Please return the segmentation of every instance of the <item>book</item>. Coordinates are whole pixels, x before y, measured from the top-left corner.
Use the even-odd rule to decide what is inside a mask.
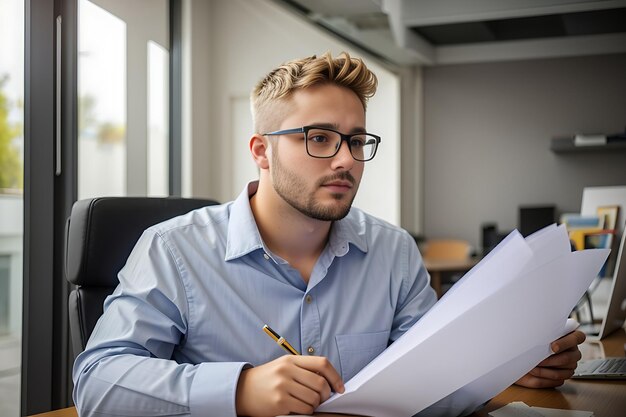
[[[561,223],[566,225],[566,228],[570,231],[578,229],[594,229],[592,228],[600,229],[604,228],[605,216],[597,215],[589,215],[583,216],[579,214],[563,214],[560,219]]]

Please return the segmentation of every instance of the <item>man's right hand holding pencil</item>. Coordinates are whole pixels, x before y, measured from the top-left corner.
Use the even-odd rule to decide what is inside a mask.
[[[239,379],[236,395],[236,410],[238,415],[247,416],[268,416],[285,415],[290,413],[305,414],[312,414],[319,405],[330,397],[332,391],[344,393],[344,386],[341,377],[327,358],[316,356],[286,355],[260,366],[243,370]]]

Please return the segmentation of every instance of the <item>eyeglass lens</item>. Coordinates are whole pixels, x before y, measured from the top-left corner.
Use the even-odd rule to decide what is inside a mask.
[[[332,157],[337,153],[341,143],[341,134],[328,130],[315,128],[308,131],[306,137],[307,137],[306,144],[308,153],[312,156],[317,157]],[[366,161],[372,158],[376,152],[377,140],[375,136],[364,133],[350,136],[350,148],[353,158],[362,161]]]

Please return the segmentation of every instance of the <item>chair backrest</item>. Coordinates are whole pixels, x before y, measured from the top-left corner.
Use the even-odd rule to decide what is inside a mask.
[[[83,351],[98,319],[102,315],[104,299],[112,293],[118,283],[117,273],[124,265],[135,244],[145,229],[160,222],[201,207],[218,204],[214,201],[201,199],[122,197],[104,197],[77,201],[72,208],[71,214],[67,221],[66,230],[64,269],[66,279],[76,286],[69,296],[69,316],[72,347],[75,356]]]
[[[424,259],[433,260],[464,260],[468,258],[470,254],[470,246],[468,242],[463,240],[447,239],[430,239],[426,242],[423,255]]]

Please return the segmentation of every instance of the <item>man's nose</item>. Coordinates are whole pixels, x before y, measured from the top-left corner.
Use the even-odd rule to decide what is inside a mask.
[[[332,159],[332,164],[334,169],[338,169],[341,168],[346,170],[350,170],[354,164],[354,160],[353,158],[347,142],[342,140],[340,143],[340,147],[336,155]]]

